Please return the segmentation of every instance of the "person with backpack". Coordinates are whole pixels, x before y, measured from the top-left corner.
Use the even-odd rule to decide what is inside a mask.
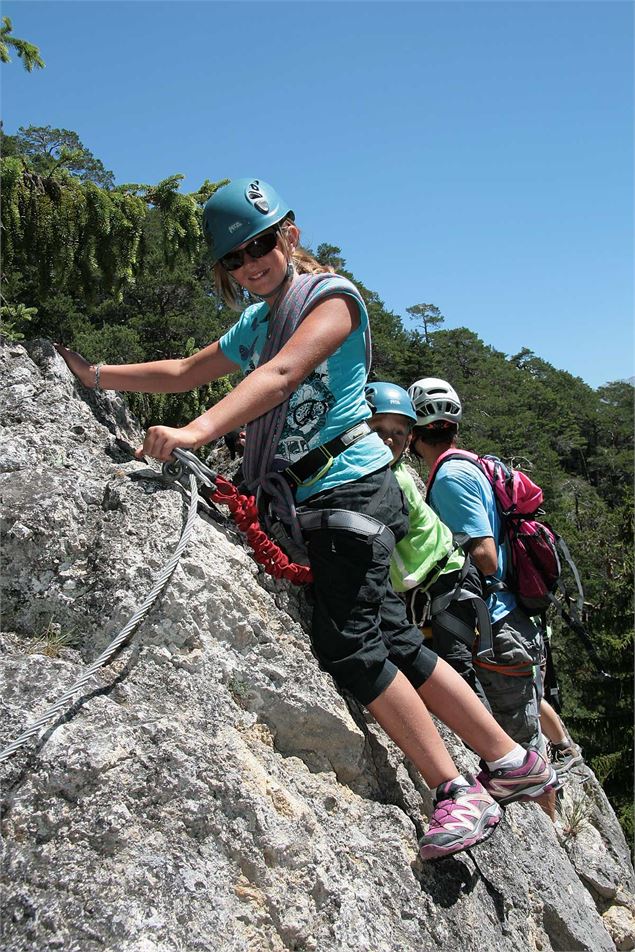
[[[238,179],[216,191],[206,204],[202,223],[211,247],[217,292],[242,315],[221,338],[190,357],[127,365],[93,365],[61,346],[59,351],[85,386],[147,392],[182,392],[241,369],[245,378],[215,405],[184,427],[150,426],[137,453],[168,461],[176,448],[195,450],[246,422],[247,432],[242,463],[245,484],[260,495],[266,519],[283,521],[294,540],[305,543],[313,578],[312,648],[323,669],[373,715],[436,792],[434,810],[419,849],[423,860],[450,855],[487,839],[502,818],[501,804],[537,796],[554,782],[554,773],[533,754],[528,754],[505,733],[453,669],[424,645],[421,634],[407,619],[404,605],[389,584],[389,563],[394,544],[408,532],[407,506],[390,468],[392,453],[366,423],[371,414],[364,396],[370,357],[369,319],[365,303],[355,285],[322,266],[302,248],[294,212],[271,185],[259,179]],[[486,786],[457,770],[429,714],[433,712],[486,760],[493,773]],[[246,307],[245,293],[257,300]]]
[[[390,576],[393,587],[405,600],[410,620],[430,636],[433,650],[442,657],[459,673],[490,711],[490,706],[472,662],[472,653],[477,631],[481,629],[481,644],[491,637],[491,626],[487,607],[481,597],[481,585],[478,573],[449,529],[423,499],[404,461],[417,415],[409,395],[401,386],[388,382],[374,382],[366,386],[366,398],[373,414],[369,424],[391,450],[393,457],[392,470],[409,506],[409,530],[406,536],[396,544],[391,561]]]
[[[540,725],[540,686],[534,675],[534,667],[541,665],[542,643],[540,631],[518,606],[513,593],[506,588],[504,581],[507,571],[507,550],[501,538],[501,522],[493,490],[487,478],[470,460],[460,458],[440,459],[456,448],[458,431],[463,409],[458,395],[450,384],[438,378],[425,378],[415,382],[408,390],[417,413],[417,421],[413,430],[412,450],[430,469],[426,500],[453,532],[466,535],[470,539],[468,551],[481,574],[494,632],[495,662],[480,665],[479,676],[488,694],[494,715],[507,732],[523,746],[547,753]]]
[[[482,583],[477,571],[449,529],[423,499],[403,460],[411,438],[411,430],[418,419],[409,395],[403,388],[389,382],[377,382],[366,386],[366,398],[374,415],[368,425],[380,435],[393,454],[392,469],[409,505],[409,532],[395,547],[391,562],[390,577],[395,591],[405,597],[410,620],[430,633],[433,650],[447,661],[465,680],[487,708],[491,710],[486,691],[473,662],[473,654],[487,661],[492,652],[490,619],[488,609],[482,598]],[[559,778],[582,761],[580,748],[572,741],[556,711],[543,697],[540,703],[540,723],[543,734],[548,738],[552,763]],[[538,670],[534,669],[534,676],[540,677]]]
[[[541,632],[518,602],[516,595],[508,583],[510,573],[509,554],[504,537],[501,511],[485,467],[474,454],[456,449],[459,422],[462,416],[462,406],[457,393],[449,383],[437,378],[425,378],[415,382],[408,390],[417,413],[417,422],[413,429],[412,450],[430,468],[426,500],[454,533],[462,533],[470,539],[468,550],[481,575],[492,623],[494,659],[474,658],[474,663],[496,719],[513,738],[526,747],[534,749],[546,756],[545,732],[555,749],[561,751],[563,773],[580,754],[569,750],[571,743],[557,714],[543,698],[540,668],[543,655],[543,641]],[[494,458],[490,458],[494,472],[503,465]],[[534,492],[540,491],[528,481]]]

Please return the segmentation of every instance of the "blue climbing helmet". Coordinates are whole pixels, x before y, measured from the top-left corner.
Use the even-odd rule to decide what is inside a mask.
[[[367,385],[365,389],[366,400],[373,413],[389,413],[406,416],[412,426],[417,422],[417,416],[412,401],[406,390],[399,386],[388,382],[376,382]]]
[[[204,206],[203,215],[203,230],[210,244],[214,259],[217,263],[226,254],[270,227],[279,223],[285,219],[295,220],[294,212],[271,185],[259,179],[243,178],[231,182],[214,193]]]

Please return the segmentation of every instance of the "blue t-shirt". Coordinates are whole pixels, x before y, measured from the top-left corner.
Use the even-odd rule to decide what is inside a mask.
[[[504,579],[507,563],[507,553],[504,545],[500,544],[500,520],[496,507],[493,491],[486,477],[470,461],[452,459],[443,463],[436,474],[428,501],[443,522],[456,534],[466,533],[472,539],[492,536],[497,546],[498,566],[495,575],[487,578]],[[500,621],[516,607],[516,599],[510,591],[500,591],[494,593],[487,601],[492,622]]]
[[[372,415],[363,394],[367,378],[365,333],[368,327],[368,314],[360,304],[360,326],[351,332],[341,346],[312,372],[290,397],[286,421],[276,454],[294,463],[312,449],[330,440]],[[309,486],[301,485],[297,488],[296,498],[299,503],[319,492],[357,479],[392,463],[392,454],[377,434],[372,432],[336,457],[323,478]],[[256,368],[266,341],[270,308],[265,301],[246,308],[237,322],[220,340],[221,351],[247,374]],[[339,287],[333,294],[347,293]]]

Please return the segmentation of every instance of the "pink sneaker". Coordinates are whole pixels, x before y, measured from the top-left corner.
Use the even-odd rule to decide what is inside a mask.
[[[482,770],[478,775],[477,779],[499,804],[505,805],[515,801],[523,801],[535,799],[559,786],[558,777],[553,767],[535,750],[529,748],[522,766],[511,769],[506,768],[490,771],[485,763],[481,761]]]
[[[457,782],[446,782],[437,788],[433,811],[427,832],[420,841],[420,854],[423,860],[442,858],[467,849],[487,839],[502,818],[503,812],[500,807],[485,790],[479,781],[467,774],[468,784]]]

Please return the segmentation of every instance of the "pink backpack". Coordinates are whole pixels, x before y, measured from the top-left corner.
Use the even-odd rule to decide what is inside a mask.
[[[432,485],[440,466],[449,459],[464,459],[476,465],[486,477],[492,487],[501,522],[502,541],[508,546],[508,565],[505,586],[514,592],[519,602],[529,614],[536,614],[547,609],[553,602],[562,570],[559,550],[565,552],[566,547],[560,538],[548,524],[535,518],[543,501],[543,491],[524,473],[506,466],[499,458],[489,455],[480,457],[469,451],[450,449],[439,456],[430,474],[427,486],[427,497],[429,501]],[[579,577],[574,565],[574,576]]]

